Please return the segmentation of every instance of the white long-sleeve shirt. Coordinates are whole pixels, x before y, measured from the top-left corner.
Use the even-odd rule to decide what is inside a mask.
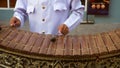
[[[66,24],[68,27],[70,31],[74,28],[82,21],[83,17],[84,10],[84,6],[82,5],[80,0],[17,0],[16,5],[14,11],[15,11],[14,16],[18,18],[21,22],[21,26],[23,26],[24,23],[27,17],[28,17],[30,26],[30,30],[33,32],[37,32],[40,33],[45,32],[45,34],[57,34],[58,30],[58,26],[61,24]]]

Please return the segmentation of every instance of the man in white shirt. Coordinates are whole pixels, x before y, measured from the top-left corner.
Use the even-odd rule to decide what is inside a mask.
[[[30,31],[40,33],[51,34],[55,35],[59,33],[59,32],[63,34],[64,35],[68,34],[70,30],[71,31],[74,28],[82,21],[83,17],[84,10],[84,6],[82,5],[80,0],[17,0],[16,5],[14,11],[15,12],[13,16],[10,21],[10,25],[13,26],[23,26],[24,23],[28,16],[30,27]]]

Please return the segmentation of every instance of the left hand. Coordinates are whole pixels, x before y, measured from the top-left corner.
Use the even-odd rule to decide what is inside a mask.
[[[68,25],[62,24],[58,27],[58,31],[59,31],[64,35],[68,34],[69,32],[69,28],[66,26]]]

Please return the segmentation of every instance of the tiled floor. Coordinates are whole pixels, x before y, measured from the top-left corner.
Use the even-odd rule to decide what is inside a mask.
[[[120,23],[116,23],[112,24],[113,23],[108,23],[102,24],[104,23],[98,24],[99,23],[95,24],[97,23],[93,24],[81,24],[68,34],[73,35],[84,35],[82,34],[86,35],[89,34],[94,34],[98,33],[111,31],[119,28],[120,30]],[[29,26],[27,22],[22,29],[21,27],[22,30],[29,30]],[[9,21],[0,21],[0,26],[1,24],[8,25],[9,25]]]
[[[84,34],[85,35],[90,34],[94,34],[98,33],[111,31],[116,29],[120,29],[120,23],[111,24],[107,23],[103,24],[103,23],[99,24],[81,24],[77,27],[75,27],[77,28],[70,33],[70,34],[75,35],[80,35]]]

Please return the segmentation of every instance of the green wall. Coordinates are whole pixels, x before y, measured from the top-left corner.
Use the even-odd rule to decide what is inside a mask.
[[[107,16],[96,16],[98,15],[94,16],[89,16],[89,18],[93,17],[92,18],[94,17],[95,23],[120,23],[120,0],[109,0],[111,1],[110,4],[110,8],[109,15]],[[10,18],[10,16],[11,18],[13,14],[13,10],[0,10],[0,20],[9,20]]]
[[[8,21],[13,15],[13,10],[0,10],[0,20],[5,21],[3,20],[7,20]]]

